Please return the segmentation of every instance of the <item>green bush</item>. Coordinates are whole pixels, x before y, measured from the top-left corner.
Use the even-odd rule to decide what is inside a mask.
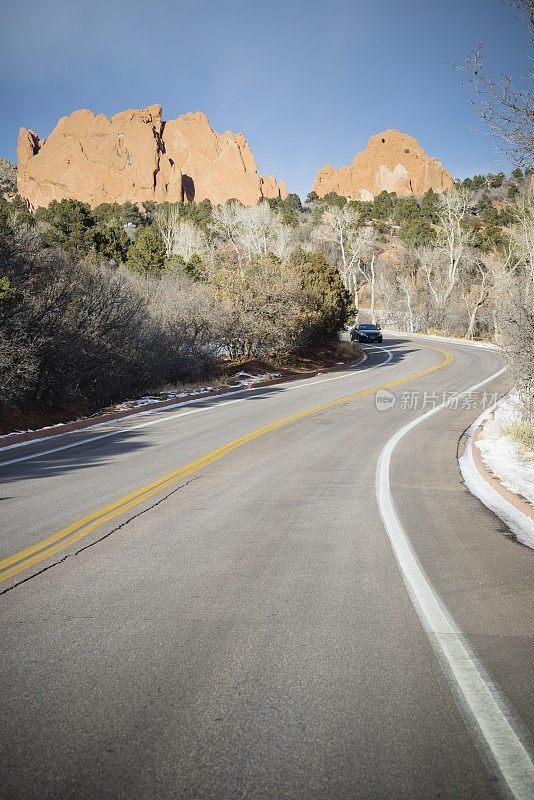
[[[66,255],[74,260],[78,261],[87,255],[92,245],[92,237],[89,232],[96,222],[89,204],[70,199],[66,199],[59,201],[53,200],[47,208],[38,208],[35,213],[35,219],[43,224],[43,241],[50,246],[59,246]]]
[[[434,230],[428,220],[421,215],[415,216],[402,222],[400,227],[399,236],[405,245],[409,247],[416,247],[431,244],[435,241],[436,235]]]
[[[91,229],[90,236],[97,254],[103,258],[116,264],[125,263],[131,242],[121,223],[115,222],[111,224],[100,224]]]
[[[165,267],[166,253],[164,244],[160,234],[155,225],[142,228],[139,232],[135,241],[129,249],[126,264],[128,268],[135,272],[145,275],[158,275],[162,273]]]
[[[322,253],[312,252],[305,252],[300,250],[294,252],[290,259],[290,264],[299,276],[302,287],[307,296],[311,309],[317,312],[319,320],[314,330],[309,332],[309,341],[327,341],[336,336],[339,330],[343,329],[352,317],[354,310],[351,295],[344,287],[338,270],[330,264]]]
[[[396,204],[397,198],[396,193],[390,193],[383,191],[374,199],[373,203],[372,218],[376,220],[387,220],[391,218]]]
[[[335,206],[344,206],[347,202],[347,198],[338,194],[335,192],[329,192],[323,197],[323,201],[328,205]]]

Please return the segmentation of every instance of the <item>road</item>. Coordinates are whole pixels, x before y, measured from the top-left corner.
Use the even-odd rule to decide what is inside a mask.
[[[336,798],[532,798],[534,780],[529,750],[534,732],[534,552],[512,540],[504,525],[463,488],[456,458],[461,435],[493,393],[507,388],[498,353],[492,350],[408,337],[387,337],[362,367],[182,406],[1,452],[1,594],[2,798],[196,798]],[[379,386],[392,393],[395,401],[378,411],[375,392]],[[479,388],[435,412],[436,405],[482,382]]]

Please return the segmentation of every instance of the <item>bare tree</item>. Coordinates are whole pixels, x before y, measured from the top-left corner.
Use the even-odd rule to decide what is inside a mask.
[[[374,324],[376,321],[375,307],[376,293],[376,263],[377,253],[375,249],[371,253],[369,260],[358,259],[358,270],[363,279],[363,284],[361,284],[360,288],[366,285],[370,286],[370,302],[371,320]]]
[[[473,339],[474,337],[478,311],[488,298],[489,293],[488,282],[488,270],[483,262],[477,261],[475,265],[475,270],[479,277],[478,283],[474,282],[470,282],[468,286],[463,286],[461,290],[463,300],[467,310],[469,319],[466,335],[467,339]]]
[[[349,205],[327,207],[322,216],[321,225],[312,233],[315,239],[331,245],[337,256],[339,269],[347,289],[349,284],[351,271],[358,255],[351,245],[354,241],[350,234],[356,230],[361,220],[360,214]]]
[[[167,260],[173,255],[178,255],[187,262],[195,254],[201,255],[207,248],[206,238],[198,226],[188,220],[181,217],[178,204],[166,204],[158,210],[155,221],[164,243]]]
[[[501,259],[497,257],[493,266],[493,281],[492,290],[496,303],[495,325],[496,331],[505,347],[510,373],[521,399],[524,419],[529,422],[534,421],[534,315],[534,192],[527,190],[519,203],[516,225],[511,230],[508,250]]]
[[[534,99],[531,87],[519,88],[510,75],[504,74],[497,78],[490,77],[485,68],[483,43],[480,43],[474,52],[466,56],[465,62],[462,68],[467,73],[469,86],[473,95],[473,104],[480,119],[489,129],[493,135],[504,143],[504,148],[518,164],[530,164],[534,155]],[[531,45],[534,38],[534,0],[510,0],[507,4],[517,9],[526,24]],[[534,71],[530,68],[522,80],[528,84],[534,78]]]
[[[465,188],[449,188],[439,196],[438,217],[440,228],[440,233],[438,237],[438,249],[445,255],[446,271],[446,277],[442,297],[442,302],[446,302],[459,280],[459,274],[466,248],[471,242],[470,234],[463,226],[470,199],[470,194]]]
[[[242,207],[240,211],[240,226],[238,230],[238,242],[244,250],[249,260],[256,255],[266,254],[269,250],[269,244],[273,228],[277,221],[277,215],[267,202],[261,202],[254,206]]]
[[[241,251],[238,244],[242,223],[242,217],[241,212],[243,207],[238,201],[230,201],[222,205],[215,207],[212,212],[212,219],[210,227],[213,233],[221,240],[230,244],[234,250],[239,260],[241,259]]]
[[[371,284],[372,303],[374,308],[375,278],[375,259],[379,249],[375,230],[370,226],[362,226],[362,216],[360,211],[351,206],[346,205],[340,207],[336,206],[328,207],[323,214],[320,226],[312,232],[312,238],[319,243],[326,246],[336,263],[346,289],[353,295],[355,307],[359,307],[359,291],[364,285]]]
[[[166,256],[168,259],[175,250],[176,235],[180,222],[180,214],[178,204],[164,204],[158,210],[155,219],[155,223],[159,231],[165,246],[166,252]]]
[[[299,242],[298,231],[293,227],[283,223],[279,217],[271,229],[270,244],[270,251],[284,262],[298,246]]]
[[[182,220],[176,228],[175,237],[173,247],[173,254],[178,255],[186,261],[189,261],[193,255],[201,255],[206,249],[206,240],[201,230],[194,224],[187,220]]]

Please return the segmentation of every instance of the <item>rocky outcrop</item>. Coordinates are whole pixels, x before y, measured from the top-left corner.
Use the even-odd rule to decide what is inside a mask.
[[[255,204],[260,197],[287,197],[285,184],[278,185],[274,177],[259,177],[253,155],[243,134],[234,134],[228,131],[220,135],[212,129],[206,116],[201,113],[190,113],[164,123],[160,104],[145,109],[121,112],[110,118],[83,109],[61,118],[47,140],[40,140],[36,132],[22,128],[18,139],[18,191],[33,208],[47,205],[53,200],[71,198],[97,205],[103,202],[179,201],[183,199],[200,201],[206,198],[216,205],[234,197],[247,205]]]
[[[338,170],[328,164],[318,171],[313,189],[321,197],[331,192],[357,200],[371,200],[383,191],[394,192],[399,196],[422,196],[429,188],[438,193],[453,185],[453,178],[437,159],[429,157],[414,138],[395,130],[387,130],[370,138],[367,148],[355,156],[350,167],[343,167]]]

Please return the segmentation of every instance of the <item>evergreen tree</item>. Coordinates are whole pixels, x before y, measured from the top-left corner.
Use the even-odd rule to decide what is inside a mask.
[[[91,232],[92,242],[98,254],[104,258],[117,264],[124,263],[126,259],[131,242],[121,223],[116,222],[111,224],[101,224],[96,226]]]
[[[319,320],[315,338],[319,340],[327,340],[337,335],[338,331],[342,329],[350,319],[354,310],[350,294],[344,287],[338,270],[330,264],[322,253],[314,252],[305,252],[300,250],[293,253],[290,260],[290,264],[300,277],[301,285],[308,298],[311,308],[318,313]]]
[[[391,217],[396,203],[397,198],[395,193],[390,193],[383,191],[373,200],[373,205],[372,218],[379,220],[386,220]]]
[[[159,275],[164,270],[165,264],[166,253],[164,244],[160,234],[154,224],[140,229],[135,242],[129,249],[126,263],[129,269],[144,275]]]
[[[44,222],[43,240],[49,245],[57,245],[70,257],[76,261],[80,261],[88,252],[92,244],[92,238],[89,232],[95,221],[90,206],[86,203],[70,199],[66,199],[59,201],[53,200],[47,208],[39,208],[35,213],[35,218],[39,221]]]

